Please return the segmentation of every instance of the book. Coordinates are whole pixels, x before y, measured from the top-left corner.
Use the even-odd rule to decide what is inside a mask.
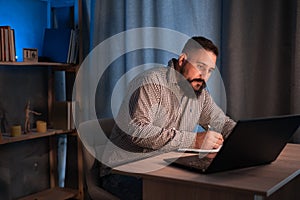
[[[1,45],[1,51],[0,60],[3,61],[4,61],[4,53],[5,55],[4,46],[4,42],[5,44],[4,39],[4,28],[3,30],[0,26],[0,31]]]
[[[46,61],[52,62],[67,63],[68,61],[69,46],[70,46],[71,29],[60,29],[46,28],[44,32],[43,46],[42,55]]]
[[[74,36],[72,35],[74,35],[74,31],[72,30],[71,29],[71,34],[69,44],[68,55],[67,59],[67,63],[70,63],[71,58],[71,54],[73,46],[73,42],[72,41]]]
[[[13,29],[9,26],[0,26],[0,61],[16,61],[16,57],[15,40],[15,30]]]
[[[16,56],[15,41],[15,33],[14,29],[10,29],[9,34],[10,32],[10,39],[9,43],[10,49],[10,61],[11,61],[15,62],[16,60]]]
[[[79,41],[78,37],[79,33],[78,29],[72,29],[71,33],[69,49],[68,57],[68,61],[67,62],[69,63],[76,64],[77,62],[79,50]]]
[[[9,32],[10,28],[4,28],[4,61],[9,61],[9,56],[10,58],[9,53],[10,52],[9,45]]]

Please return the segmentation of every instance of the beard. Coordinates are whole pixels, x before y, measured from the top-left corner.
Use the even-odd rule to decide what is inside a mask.
[[[195,79],[188,80],[186,79],[179,81],[178,84],[183,92],[185,96],[187,96],[191,98],[198,98],[201,94],[204,88],[206,88],[206,83],[203,79],[199,78]],[[202,83],[201,84],[200,88],[196,90],[192,87],[191,83],[196,81],[200,83]],[[183,79],[183,77],[181,78]]]
[[[197,99],[200,96],[203,90],[204,89],[205,89],[207,85],[204,79],[200,78],[197,78],[193,79],[186,79],[183,81],[184,80],[179,81],[182,83],[179,83],[180,86],[183,90],[186,95],[187,96],[191,96],[189,97],[196,95]],[[197,82],[201,84],[200,88],[198,89],[197,90],[192,87],[192,83],[194,82]],[[182,76],[183,77],[184,70],[186,66],[185,65],[187,64],[184,64],[184,65],[179,72]],[[191,91],[193,91],[193,94],[191,94]],[[184,82],[186,83],[183,83]]]
[[[195,95],[196,93],[197,98],[200,96],[204,88],[206,88],[207,84],[206,84],[205,80],[204,80],[200,78],[195,78],[197,79],[192,79],[187,81],[191,84],[194,82],[198,82],[201,83],[201,84],[200,88],[196,90],[195,88],[194,90]]]

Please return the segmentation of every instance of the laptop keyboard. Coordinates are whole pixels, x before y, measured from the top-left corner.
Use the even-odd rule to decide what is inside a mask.
[[[200,169],[207,169],[207,168],[210,164],[212,161],[212,159],[206,158],[207,157],[200,159],[198,157],[198,160],[194,160],[190,161],[189,165],[195,168]]]
[[[196,156],[191,156],[181,157],[176,160],[175,163],[189,167],[196,169],[198,169],[204,171],[206,170],[212,161],[214,159],[205,157],[203,158],[199,158],[198,155]]]

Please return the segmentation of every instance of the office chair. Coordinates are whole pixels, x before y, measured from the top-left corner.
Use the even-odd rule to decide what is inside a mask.
[[[102,118],[104,119],[86,121],[80,124],[78,130],[83,138],[84,139],[83,143],[89,144],[88,145],[84,145],[82,149],[83,153],[83,166],[85,186],[84,193],[85,199],[92,200],[115,200],[119,199],[107,191],[100,187],[100,162],[92,155],[95,155],[95,147],[101,147],[102,144],[104,147],[107,141],[115,122],[112,118]],[[104,132],[105,132],[107,136],[106,138],[103,134],[95,133],[95,126],[99,126],[99,123]]]

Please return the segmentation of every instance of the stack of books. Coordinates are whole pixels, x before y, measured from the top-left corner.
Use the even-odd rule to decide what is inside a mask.
[[[15,39],[15,34],[14,29],[13,29],[9,26],[0,26],[0,61],[10,61],[15,62],[16,60],[16,56]]]

